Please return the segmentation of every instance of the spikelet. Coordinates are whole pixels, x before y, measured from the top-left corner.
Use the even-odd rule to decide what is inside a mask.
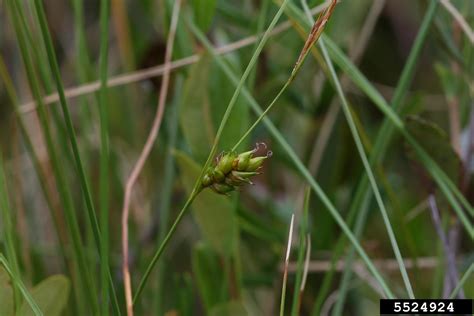
[[[266,149],[266,145],[263,143],[257,143],[254,149],[240,154],[233,152],[224,152],[219,155],[215,164],[213,167],[209,167],[202,179],[201,184],[203,188],[209,187],[215,192],[221,194],[226,194],[237,189],[239,187],[246,184],[252,184],[250,179],[254,176],[258,174],[263,162],[273,154],[268,150],[266,156],[254,156],[255,153],[262,147]]]

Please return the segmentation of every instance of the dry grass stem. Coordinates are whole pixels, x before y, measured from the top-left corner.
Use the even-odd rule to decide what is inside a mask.
[[[292,72],[292,76],[296,75],[296,74],[301,66],[310,49],[316,42],[318,40],[324,29],[326,24],[331,16],[337,3],[337,0],[332,0],[328,7],[322,12],[320,14],[318,18],[314,24],[306,40],[302,50],[295,64]]]
[[[300,292],[302,293],[304,290],[306,284],[307,276],[309,271],[309,267],[311,250],[311,238],[310,234],[307,234],[306,243],[306,254],[305,258],[304,267],[301,285],[300,286]]]
[[[448,0],[442,0],[440,1],[443,6],[452,16],[462,29],[472,44],[474,44],[474,32],[471,28],[468,23],[452,3]]]
[[[288,238],[285,260],[284,265],[283,278],[281,295],[280,310],[280,315],[282,316],[284,313],[285,305],[286,287],[288,274],[289,260],[291,250],[293,231],[294,223],[294,219],[295,215],[293,214],[292,214],[289,231]]]
[[[124,285],[127,309],[127,316],[133,316],[133,300],[129,267],[128,236],[128,223],[130,203],[132,191],[134,185],[148,157],[159,132],[163,116],[167,94],[169,84],[170,72],[170,67],[177,25],[181,3],[181,0],[177,0],[174,5],[173,9],[170,29],[167,41],[165,56],[165,60],[163,72],[163,78],[160,89],[158,107],[150,132],[142,151],[130,175],[126,181],[122,214],[122,241],[123,263],[123,271]]]

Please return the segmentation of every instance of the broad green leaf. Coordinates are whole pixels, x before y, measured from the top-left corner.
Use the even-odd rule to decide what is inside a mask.
[[[196,198],[192,205],[194,217],[200,229],[203,236],[218,253],[225,256],[230,256],[235,250],[237,239],[237,219],[232,204],[226,196],[219,195],[208,189],[204,189]],[[181,177],[188,194],[190,194],[196,180],[200,174],[201,167],[188,156],[184,153],[178,151],[175,153],[181,173]]]
[[[13,293],[12,284],[10,280],[10,277],[3,267],[0,267],[0,315],[4,316],[8,316],[13,315],[14,311],[13,300]]]
[[[58,316],[62,314],[67,304],[70,290],[70,282],[64,275],[54,275],[44,280],[34,287],[31,292],[31,295],[38,305],[44,315],[53,316]],[[24,302],[21,307],[19,315],[25,316],[34,314],[27,302]]]
[[[210,316],[244,316],[249,314],[246,310],[245,306],[240,302],[236,301],[231,301],[233,302],[229,302],[222,304],[221,304],[212,309],[210,313]]]
[[[444,131],[434,123],[417,116],[409,116],[406,120],[406,126],[408,131],[430,156],[444,171],[452,181],[456,184],[459,180],[460,165],[461,161],[451,145],[449,139]]]
[[[192,264],[193,274],[195,275],[200,296],[208,313],[217,303],[222,302],[222,293],[225,293],[225,282],[222,282],[225,278],[222,267],[221,267],[218,254],[205,244],[201,242],[193,249]]]
[[[203,32],[207,32],[212,23],[214,15],[215,15],[217,0],[192,0],[192,4],[194,13],[195,22],[200,28]]]
[[[185,83],[181,107],[180,108],[179,121],[186,141],[190,148],[194,158],[200,162],[204,162],[210,150],[211,145],[215,132],[213,127],[211,111],[209,99],[208,86],[210,63],[209,57],[203,56],[200,61],[192,66]]]

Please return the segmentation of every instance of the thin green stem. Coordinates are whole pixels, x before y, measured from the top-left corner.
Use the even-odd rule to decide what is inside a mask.
[[[474,263],[471,263],[471,264],[458,283],[455,288],[452,292],[449,297],[450,299],[454,299],[458,294],[471,275],[474,271]]]
[[[251,133],[274,106],[281,96],[286,90],[291,83],[293,77],[295,76],[291,76],[285,83],[283,86],[271,102],[270,104],[265,110],[257,119],[250,128],[247,129],[247,130],[236,143],[233,147],[231,151],[235,151],[238,147]]]
[[[262,34],[263,31],[265,27],[266,18],[269,10],[270,4],[270,0],[263,0],[261,2],[259,16],[257,22],[257,26],[255,32],[255,34]],[[248,79],[248,87],[251,91],[254,88],[258,67],[254,67]],[[254,52],[258,45],[258,40],[254,45],[252,51],[253,49]]]
[[[134,295],[133,302],[135,305],[141,293],[151,272],[165,249],[178,226],[186,212],[186,211],[192,203],[200,191],[194,189],[188,199],[185,203],[178,215],[168,232],[161,243],[160,246],[154,255],[145,272]]]
[[[60,72],[47,21],[42,1],[40,0],[34,0],[35,11],[37,16],[47,53],[49,64],[52,70],[59,96],[61,107],[66,124],[66,128],[70,142],[81,186],[86,204],[87,212],[94,236],[95,243],[100,253],[100,230],[89,186],[81,158],[76,135],[66,99]]]
[[[101,0],[100,17],[100,27],[101,35],[99,68],[100,66],[100,83],[101,85],[99,95],[100,131],[101,146],[100,163],[100,177],[99,181],[100,191],[100,223],[101,227],[100,252],[101,266],[100,264],[102,297],[101,312],[102,315],[109,315],[109,285],[108,281],[109,265],[109,229],[108,225],[109,207],[109,147],[107,97],[108,61],[109,18],[109,12],[110,0]]]
[[[285,83],[264,112],[257,119],[254,123],[244,134],[237,142],[234,146],[232,150],[236,150],[241,143],[245,140],[261,121],[273,107],[281,96],[296,77],[304,62],[304,61],[311,50],[310,47],[318,40],[321,33],[324,28],[324,26],[327,22],[327,20],[330,16],[331,9],[330,8],[330,12],[324,11],[327,15],[319,17],[322,19],[326,19],[326,20],[318,22],[322,22],[320,28],[312,29],[310,35],[306,41],[302,51],[289,77]]]
[[[301,284],[303,280],[304,263],[305,255],[305,248],[309,248],[308,242],[306,237],[308,233],[308,220],[309,206],[310,194],[311,192],[309,188],[307,188],[305,194],[303,209],[300,226],[299,233],[299,247],[297,261],[297,265],[296,276],[294,284],[293,295],[293,299],[291,311],[291,315],[295,316],[299,315],[299,312],[302,296]]]
[[[289,0],[284,0],[275,16],[266,30],[255,50],[243,74],[240,79],[238,84],[230,101],[222,118],[207,160],[202,170],[198,182],[202,178],[205,172],[211,163],[216,153],[222,133],[241,92],[245,87],[245,83],[257,61],[259,56],[270,36],[273,29],[284,11]],[[188,20],[188,24],[191,28],[196,27],[193,23]],[[283,93],[281,90],[279,94]],[[234,146],[235,149],[237,146]]]
[[[89,221],[92,228],[95,243],[100,255],[102,256],[101,235],[93,201],[83,165],[80,155],[76,136],[64,91],[64,89],[58,64],[47,22],[47,21],[43,5],[41,0],[35,0],[34,3],[36,12],[47,53],[49,63],[52,70],[59,96],[60,102],[64,117],[68,134],[70,141],[77,170],[79,177],[88,215]],[[113,288],[111,275],[109,269],[109,281]]]

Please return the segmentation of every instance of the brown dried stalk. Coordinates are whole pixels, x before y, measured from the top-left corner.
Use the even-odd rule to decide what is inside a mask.
[[[131,196],[133,187],[148,157],[159,132],[163,116],[169,83],[170,71],[170,67],[177,25],[181,3],[181,0],[177,0],[174,5],[172,15],[170,30],[168,36],[165,56],[164,73],[159,96],[158,107],[153,124],[145,144],[139,158],[126,182],[124,201],[122,212],[122,241],[123,263],[123,273],[127,312],[127,316],[133,316],[133,301],[131,285],[131,280],[129,268],[128,233],[128,222]]]

